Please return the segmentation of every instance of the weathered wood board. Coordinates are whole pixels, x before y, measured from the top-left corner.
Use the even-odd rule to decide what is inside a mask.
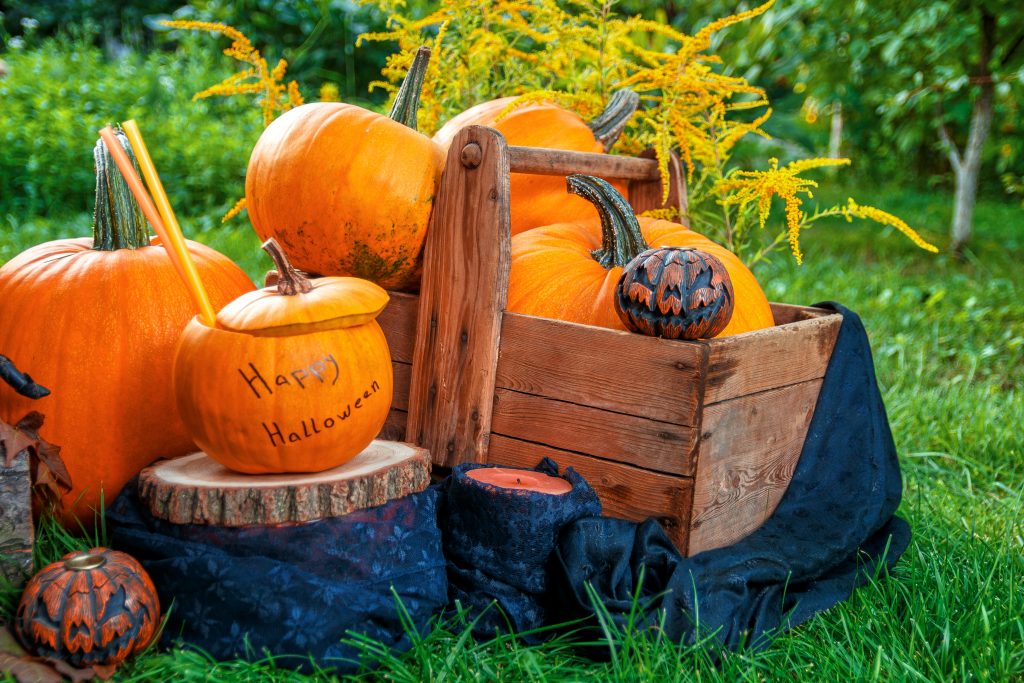
[[[139,496],[155,517],[177,524],[200,524],[233,527],[305,522],[344,515],[356,510],[380,505],[426,488],[430,481],[430,455],[427,450],[404,443],[377,440],[347,464],[320,473],[298,474],[252,475],[232,472],[201,452],[180,458],[160,462],[143,470],[139,478]]]
[[[421,282],[409,401],[412,407],[407,417],[407,439],[431,450],[437,463],[451,465],[466,461],[483,462],[490,432],[490,418],[502,316],[507,298],[510,261],[509,166],[507,148],[500,134],[479,126],[469,126],[458,133],[451,144],[443,181],[434,205],[424,248],[424,269]]]
[[[0,575],[18,586],[31,575],[33,564],[32,552],[34,533],[31,500],[30,456],[28,449],[14,455],[9,467],[6,463],[7,455],[4,446],[0,443]]]

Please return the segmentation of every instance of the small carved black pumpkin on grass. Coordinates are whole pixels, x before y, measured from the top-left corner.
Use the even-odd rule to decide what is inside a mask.
[[[74,552],[45,567],[30,580],[21,598],[15,620],[15,629],[24,646],[36,655],[62,661],[78,668],[94,666],[107,667],[118,664],[148,646],[156,636],[160,617],[159,599],[150,577],[136,560],[125,553],[103,548],[93,548],[87,551]]]
[[[725,328],[732,316],[735,299],[731,279],[721,259],[701,250],[689,248],[660,247],[644,251],[626,265],[616,287],[615,310],[625,326],[632,331],[650,336],[694,340],[714,337]]]

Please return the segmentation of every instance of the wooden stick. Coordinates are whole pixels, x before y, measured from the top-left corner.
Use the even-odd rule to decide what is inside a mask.
[[[183,273],[183,279],[196,305],[203,322],[209,326],[214,326],[216,317],[208,295],[185,243],[185,239],[136,122],[128,119],[122,126],[133,147],[141,169],[164,224],[163,232],[154,227],[171,257],[180,264],[179,274]]]
[[[593,153],[587,153],[516,146],[509,146],[508,150],[509,166],[512,172],[565,176],[575,173],[584,173],[607,179],[655,180],[660,178],[657,161],[649,159]]]

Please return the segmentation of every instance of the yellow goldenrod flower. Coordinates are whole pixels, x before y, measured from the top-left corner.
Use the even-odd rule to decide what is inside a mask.
[[[938,248],[925,240],[903,220],[889,213],[874,207],[857,204],[853,198],[848,198],[848,203],[841,211],[848,221],[853,217],[872,220],[883,225],[887,225],[895,228],[911,240],[915,245],[924,250],[933,253],[938,253]]]
[[[242,198],[235,203],[232,208],[227,211],[221,219],[221,223],[225,223],[241,213],[246,207],[246,199]]]
[[[319,100],[323,102],[336,102],[340,101],[340,91],[336,83],[329,82],[323,82],[319,91]]]
[[[303,102],[296,82],[292,81],[286,86],[282,84],[287,66],[287,61],[282,58],[272,70],[268,69],[267,62],[243,33],[225,23],[194,21],[161,21],[160,25],[183,30],[196,30],[223,35],[232,40],[232,44],[223,51],[225,55],[251,66],[194,95],[193,100],[214,96],[228,96],[240,94],[261,94],[260,102],[265,127],[275,118],[276,114],[297,106]]]
[[[800,231],[804,224],[805,215],[801,207],[803,202],[797,195],[802,194],[813,198],[812,188],[818,187],[815,181],[799,177],[802,171],[829,166],[849,165],[849,159],[833,159],[817,158],[795,161],[779,169],[777,158],[771,158],[768,171],[735,171],[728,177],[716,183],[714,190],[724,197],[719,202],[726,206],[738,204],[741,208],[756,200],[760,226],[763,230],[770,212],[772,197],[777,196],[784,201],[789,244],[796,261],[801,264],[803,256],[799,243]]]

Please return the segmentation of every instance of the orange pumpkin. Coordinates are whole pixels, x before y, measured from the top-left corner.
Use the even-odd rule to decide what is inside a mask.
[[[628,203],[608,182],[590,176],[574,175],[567,178],[569,191],[588,200],[600,215],[589,220],[555,224],[526,231],[512,238],[510,279],[507,309],[515,312],[622,330],[626,329],[616,313],[614,306],[616,287],[625,265],[651,245],[697,248],[720,258],[730,276],[735,294],[735,307],[730,322],[718,336],[726,336],[772,326],[774,322],[768,301],[750,270],[730,251],[682,225],[663,220],[636,217]]]
[[[255,230],[261,239],[276,238],[297,268],[322,275],[346,275],[368,279],[386,288],[408,288],[415,284],[425,234],[443,166],[442,149],[415,128],[420,89],[430,52],[421,49],[401,88],[389,118],[350,104],[327,102],[305,104],[287,112],[267,126],[253,150],[246,175],[246,207]]]
[[[278,285],[249,293],[220,310],[213,328],[194,318],[182,334],[175,365],[174,382],[180,412],[198,446],[221,465],[242,473],[318,472],[341,465],[360,453],[377,436],[389,413],[393,390],[392,366],[387,341],[375,318],[390,300],[384,290],[369,281],[348,277],[326,277],[309,281],[291,267],[275,241],[269,240],[264,246],[276,262],[279,275]]]
[[[92,511],[100,506],[101,494],[109,504],[129,479],[156,458],[181,456],[196,450],[176,410],[171,381],[174,352],[180,333],[194,313],[194,304],[163,247],[150,245],[145,220],[101,141],[96,145],[97,197],[93,238],[63,239],[38,245],[19,254],[0,269],[0,348],[31,370],[34,378],[53,392],[37,401],[6,391],[0,393],[0,419],[12,422],[34,409],[47,416],[41,436],[59,446],[74,487],[64,498],[64,522],[76,530],[75,514],[91,529]],[[215,308],[254,288],[246,274],[224,255],[190,240],[187,246]],[[131,152],[127,139],[119,135],[122,145]]]
[[[501,132],[509,145],[525,146],[595,153],[604,152],[611,148],[629,119],[637,109],[639,98],[633,91],[619,90],[612,96],[605,111],[589,124],[577,114],[558,105],[544,102],[526,105],[505,113],[515,97],[500,98],[474,106],[451,119],[432,138],[446,151],[459,130],[470,125],[488,126]],[[585,200],[566,196],[564,181],[561,177],[535,174],[512,173],[510,177],[511,205],[511,231],[513,235],[528,229],[553,223],[588,219],[593,213],[593,207]],[[620,192],[626,192],[625,184],[619,181],[613,183]]]

